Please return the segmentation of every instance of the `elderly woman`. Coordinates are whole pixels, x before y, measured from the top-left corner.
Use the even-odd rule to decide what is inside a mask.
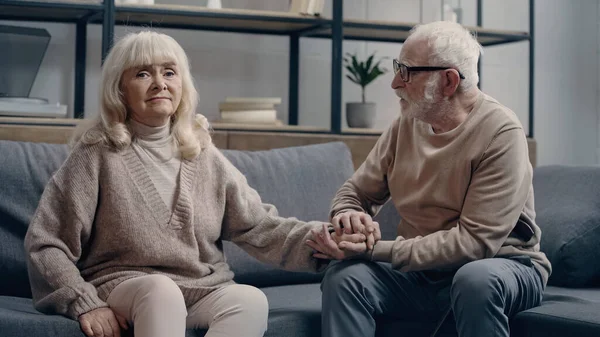
[[[210,328],[206,336],[262,336],[267,327],[268,304],[265,296],[258,288],[236,284],[223,255],[222,240],[230,240],[260,260],[288,269],[317,271],[322,265],[305,242],[323,231],[323,223],[309,223],[278,217],[275,207],[262,203],[256,191],[249,187],[244,177],[212,144],[206,119],[196,116],[197,96],[185,52],[175,40],[163,34],[147,31],[127,35],[114,46],[105,61],[102,73],[100,118],[79,136],[68,158],[47,184],[25,239],[31,284],[35,307],[44,313],[58,313],[79,321],[83,332],[89,336],[118,336],[121,328],[133,327],[135,336],[184,336],[186,327]],[[364,237],[355,233],[353,239]]]

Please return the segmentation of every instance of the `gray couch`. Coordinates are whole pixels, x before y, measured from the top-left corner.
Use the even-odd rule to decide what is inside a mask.
[[[600,205],[600,168],[545,167],[536,169],[534,180],[539,224],[544,231],[542,248],[553,262],[555,270],[541,306],[521,313],[512,322],[512,336],[600,336]],[[23,240],[29,220],[35,209],[46,182],[67,156],[67,146],[35,143],[0,141],[0,337],[50,336],[83,337],[76,322],[63,317],[40,314],[33,309],[23,250]],[[247,177],[250,185],[257,189],[265,202],[276,204],[282,216],[293,216],[306,220],[326,220],[330,201],[337,189],[354,172],[349,149],[342,143],[324,144],[257,152],[223,151],[226,155]],[[266,336],[320,336],[320,282],[322,274],[301,273],[282,271],[258,262],[233,245],[225,242],[226,255],[236,275],[236,281],[260,287],[268,297],[270,305],[269,327]],[[424,317],[419,323],[381,317],[377,336],[427,336],[433,327],[431,321]],[[399,216],[388,203],[377,216],[385,238],[393,238]],[[455,335],[452,320],[448,320],[440,335]],[[205,331],[189,330],[187,336],[203,336]]]

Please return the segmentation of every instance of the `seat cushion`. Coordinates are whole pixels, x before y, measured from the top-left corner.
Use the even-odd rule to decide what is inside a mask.
[[[519,313],[513,320],[511,326],[513,336],[534,337],[550,337],[554,336],[558,337],[569,336],[585,337],[600,336],[600,289],[574,289],[554,287],[550,286],[546,289],[542,305],[538,307]]]
[[[321,316],[321,292],[319,283],[313,283],[311,284],[289,285],[261,288],[267,297],[269,302],[269,314],[268,329],[264,337],[274,337],[278,336],[295,337],[311,337],[320,336]]]
[[[583,337],[600,336],[600,289],[573,289],[548,287],[542,305],[518,314],[511,323],[511,336],[533,337],[542,336],[574,336]],[[321,296],[320,283],[292,285],[262,288],[268,299],[270,308],[267,337],[283,336],[300,337],[307,336],[315,337],[320,336],[321,316]],[[84,337],[76,322],[61,316],[44,315],[34,310],[30,299],[0,296],[0,330],[3,336]],[[411,322],[382,317],[378,319],[377,337],[397,336],[398,331],[403,331],[408,336],[425,336],[432,330],[432,323],[427,321],[419,322]],[[447,321],[439,336],[454,336],[455,332],[452,325],[452,320]],[[203,337],[207,331],[203,329],[187,329],[186,337]]]
[[[600,167],[582,167],[548,166],[536,168],[533,179],[537,217],[536,221],[542,230],[541,249],[548,256],[553,268],[548,284],[556,286],[575,287],[600,287],[600,250],[597,246],[600,242]]]
[[[293,337],[312,337],[320,335],[321,292],[318,283],[262,288],[269,301],[270,313],[269,312],[268,330],[264,337],[288,336]],[[41,314],[34,309],[30,299],[14,297],[0,296],[0,326],[1,336],[27,336],[50,337],[86,337],[81,331],[77,322],[62,316]],[[203,337],[206,333],[206,329],[187,329],[185,337]]]
[[[33,307],[31,299],[14,297],[0,296],[0,329],[2,336],[28,336],[51,337],[85,337],[76,321],[57,315],[47,315],[37,312]]]
[[[80,329],[79,323],[68,318],[58,315],[47,315],[37,312],[33,307],[31,299],[4,296],[0,296],[0,336],[16,336],[57,337],[87,337]],[[186,337],[203,337],[207,331],[206,329],[186,329]],[[125,334],[121,336],[132,336],[132,334]]]

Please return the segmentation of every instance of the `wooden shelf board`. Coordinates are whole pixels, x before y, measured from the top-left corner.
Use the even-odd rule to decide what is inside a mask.
[[[0,116],[0,124],[11,125],[30,125],[53,126],[75,126],[84,120],[81,119],[65,118],[52,118],[24,117],[20,117]]]
[[[269,130],[264,128],[251,127],[234,129],[230,125],[219,124],[221,125],[213,125],[213,141],[221,148],[257,150],[289,146],[294,146],[333,141],[345,141],[353,151],[353,159],[356,168],[362,162],[382,132],[382,130],[349,128],[342,130],[342,134],[327,133],[328,129],[305,126],[293,126],[273,127]],[[63,144],[68,141],[76,125],[82,121],[81,119],[35,118],[5,117],[0,116],[0,139],[6,140],[56,143]],[[537,153],[537,142],[528,136],[529,157],[535,168]],[[320,133],[314,131],[326,131]]]
[[[284,131],[307,132],[329,132],[329,129],[320,127],[308,126],[284,125],[269,125],[257,124],[217,123],[212,123],[211,121],[211,125],[214,130],[232,130],[255,131]]]
[[[211,122],[212,128],[217,131],[233,131],[237,130],[244,131],[261,131],[284,132],[288,131],[293,132],[320,133],[327,133],[331,132],[328,128],[312,126],[292,125],[267,125],[255,124],[215,123]],[[23,117],[18,117],[0,116],[0,125],[25,125],[48,126],[63,126],[72,127],[76,126],[83,121],[82,119],[62,118],[45,118]],[[384,130],[360,128],[344,128],[341,133],[371,135],[380,135]]]
[[[408,36],[409,32],[417,23],[385,21],[360,20],[349,19],[344,21],[343,26],[344,39],[369,40],[396,42],[404,42]],[[513,42],[530,39],[528,32],[486,29],[479,27],[466,27],[471,31],[476,33],[478,40],[482,45]],[[318,31],[311,35],[330,38],[332,34],[331,28],[326,28]]]
[[[380,129],[366,128],[342,128],[342,133],[360,134],[363,135],[374,135],[378,136],[382,134],[384,130]]]
[[[306,16],[294,13],[279,11],[246,10],[238,9],[211,9],[199,6],[169,5],[155,4],[157,5],[116,5],[116,23],[121,24],[151,25],[155,27],[175,27],[205,29],[210,29],[222,31],[239,31],[243,30],[279,34],[286,34],[297,31],[321,26],[330,23],[331,20],[310,16]]]

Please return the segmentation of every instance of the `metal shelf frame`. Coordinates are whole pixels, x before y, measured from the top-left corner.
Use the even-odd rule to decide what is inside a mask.
[[[377,22],[354,20],[343,20],[343,0],[332,0],[333,6],[332,18],[300,16],[283,12],[220,10],[209,10],[201,7],[156,5],[150,6],[115,6],[114,0],[106,0],[101,3],[92,3],[75,0],[58,0],[54,2],[40,1],[0,0],[0,20],[32,21],[68,23],[76,24],[75,53],[75,73],[74,114],[76,118],[83,118],[84,112],[85,80],[87,37],[87,24],[102,24],[102,62],[113,44],[115,25],[143,26],[239,33],[289,36],[289,52],[288,125],[298,125],[299,117],[299,72],[300,38],[305,37],[330,39],[332,45],[331,54],[331,125],[329,133],[343,134],[342,121],[343,40],[369,41],[403,43],[414,24],[409,23]],[[477,27],[470,27],[477,31],[478,38],[484,47],[529,40],[529,121],[528,136],[533,138],[534,122],[534,0],[529,0],[529,32],[507,32],[482,29],[482,16],[483,0],[477,0]]]

